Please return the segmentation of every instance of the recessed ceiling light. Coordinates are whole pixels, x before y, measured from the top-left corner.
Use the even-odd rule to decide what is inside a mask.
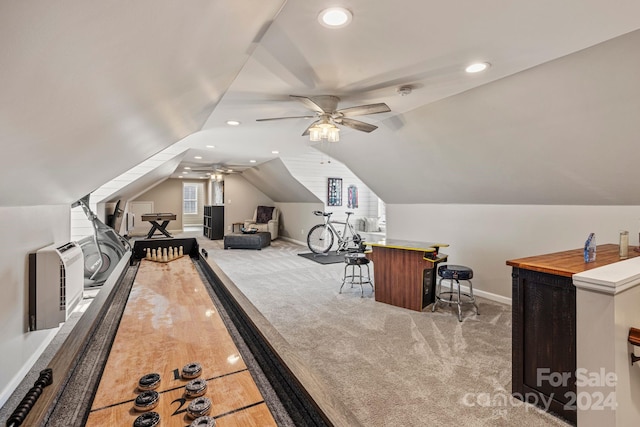
[[[251,160],[248,162],[252,163],[256,163],[256,160]]]
[[[183,174],[186,175],[190,172],[183,171]]]
[[[202,156],[194,156],[194,159],[198,159],[198,160],[202,159]]]
[[[181,175],[179,175],[178,178],[183,178],[183,176]]]
[[[191,168],[192,167],[185,166],[184,169],[186,170],[190,170]]]
[[[490,67],[490,64],[487,62],[482,62],[478,63],[475,63],[471,64],[464,69],[468,73],[475,73],[483,71]]]
[[[320,12],[318,19],[321,25],[330,28],[341,28],[347,26],[351,22],[352,18],[352,13],[348,10],[344,8],[338,7],[331,7]]]
[[[206,148],[215,148],[215,146],[213,145],[206,145]]]
[[[274,154],[279,154],[279,151],[275,150],[270,153]]]
[[[233,120],[228,120],[226,123],[231,126],[237,126],[241,123],[239,121]]]

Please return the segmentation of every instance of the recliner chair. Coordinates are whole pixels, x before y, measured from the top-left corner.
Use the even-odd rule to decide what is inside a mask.
[[[255,228],[262,232],[270,232],[272,241],[277,238],[279,234],[279,217],[280,213],[278,207],[258,206],[254,212],[253,219],[245,220],[244,225],[245,229]]]

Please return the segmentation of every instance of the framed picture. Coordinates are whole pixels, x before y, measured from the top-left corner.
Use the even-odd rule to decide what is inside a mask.
[[[328,178],[328,191],[327,206],[342,206],[342,178]]]
[[[357,186],[353,185],[349,185],[347,189],[347,208],[358,208],[358,190]]]

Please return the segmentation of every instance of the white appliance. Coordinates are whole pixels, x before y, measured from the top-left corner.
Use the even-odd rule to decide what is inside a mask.
[[[38,330],[58,327],[60,323],[65,322],[83,297],[84,283],[84,259],[82,250],[77,242],[71,242],[61,245],[55,244],[42,248],[33,253],[29,254],[30,261],[29,280],[29,325],[31,330]]]

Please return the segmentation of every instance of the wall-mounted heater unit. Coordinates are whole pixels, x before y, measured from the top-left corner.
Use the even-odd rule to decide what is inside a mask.
[[[65,322],[76,306],[83,299],[84,279],[84,259],[82,250],[76,242],[70,242],[63,245],[49,245],[29,255],[29,325],[31,330],[38,330],[58,327],[60,323]]]

